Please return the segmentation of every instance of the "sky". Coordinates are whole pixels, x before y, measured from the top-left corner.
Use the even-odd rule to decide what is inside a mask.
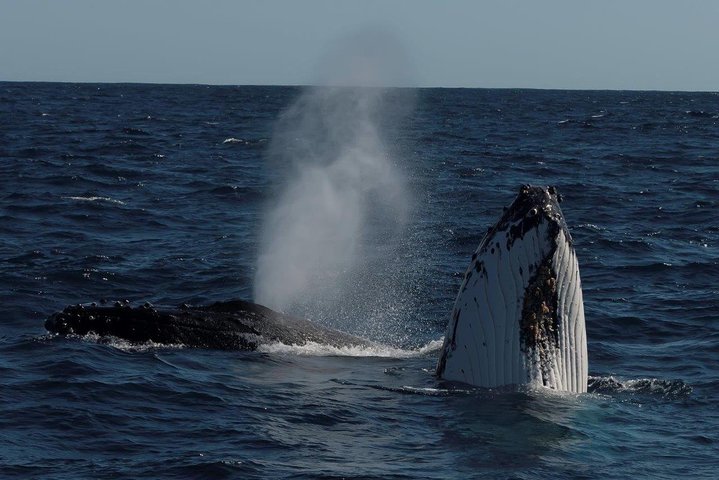
[[[126,0],[113,2],[101,0],[0,0],[0,81],[38,81],[298,85],[336,83],[377,84],[398,86],[719,91],[719,0],[360,0],[355,1],[335,0]],[[335,74],[351,69],[352,75]]]

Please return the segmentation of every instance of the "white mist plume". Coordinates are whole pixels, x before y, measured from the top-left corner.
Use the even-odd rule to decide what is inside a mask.
[[[406,100],[401,92],[369,87],[328,87],[309,88],[283,113],[277,123],[269,151],[269,160],[285,180],[276,200],[265,215],[255,282],[255,301],[276,309],[317,319],[368,318],[395,308],[392,297],[401,298],[401,292],[394,292],[392,283],[396,280],[397,248],[408,214],[409,201],[404,178],[383,138],[388,126],[398,119],[398,109],[406,111]],[[371,52],[382,57],[370,69],[374,83],[383,64],[390,63],[383,52],[369,50],[361,44],[361,64],[366,65],[372,58]],[[353,84],[346,70],[327,78],[333,83],[340,77],[343,84]],[[353,52],[349,51],[342,56],[344,66],[362,66],[351,61]]]
[[[396,232],[403,226],[407,206],[402,178],[392,164],[379,135],[374,117],[383,93],[378,89],[323,87],[307,91],[280,119],[271,150],[278,156],[278,166],[286,170],[290,177],[276,204],[266,217],[255,285],[255,298],[258,302],[282,310],[321,294],[319,290],[338,289],[340,284],[369,252],[364,251],[367,243],[378,241],[372,236]]]

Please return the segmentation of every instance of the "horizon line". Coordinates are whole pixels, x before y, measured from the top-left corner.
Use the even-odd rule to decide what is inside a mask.
[[[599,92],[645,92],[682,93],[699,93],[718,94],[719,90],[690,90],[654,88],[608,88],[572,87],[525,87],[509,86],[505,87],[489,86],[447,86],[425,85],[365,85],[335,84],[295,84],[269,83],[265,84],[243,83],[234,84],[230,83],[175,82],[153,81],[76,81],[54,80],[6,80],[0,79],[0,84],[18,83],[66,84],[89,85],[142,85],[175,86],[220,87],[273,87],[296,88],[366,88],[389,89],[453,89],[498,90],[517,90]]]

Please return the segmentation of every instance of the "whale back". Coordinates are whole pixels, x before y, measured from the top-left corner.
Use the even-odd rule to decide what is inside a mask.
[[[572,241],[559,205],[560,197],[554,187],[539,187],[523,186],[517,197],[494,226],[489,229],[472,258],[455,302],[437,369],[438,377],[487,388],[527,386],[574,392],[586,392],[588,367],[583,301],[578,264]]]
[[[256,350],[261,344],[280,343],[287,345],[305,345],[310,342],[333,346],[338,348],[371,345],[369,341],[332,329],[323,327],[310,321],[278,312],[258,304],[241,300],[231,300],[204,306],[181,305],[177,308],[156,308],[149,304],[134,307],[122,302],[107,305],[85,304],[70,305],[63,310],[53,314],[46,320],[45,327],[49,332],[62,335],[84,336],[91,333],[103,337],[116,337],[134,344],[155,344],[231,350]]]

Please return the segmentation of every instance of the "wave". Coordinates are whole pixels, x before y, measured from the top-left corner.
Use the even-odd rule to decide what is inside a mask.
[[[442,347],[443,339],[429,341],[426,345],[412,349],[405,349],[379,344],[367,346],[355,346],[339,347],[313,342],[308,342],[303,345],[287,345],[279,342],[260,345],[257,350],[264,353],[277,354],[289,354],[309,356],[327,356],[360,357],[403,358],[408,358],[419,357],[433,353],[437,351]]]
[[[134,135],[147,136],[151,134],[142,129],[138,128],[129,127],[125,127],[123,128],[122,129],[122,133],[129,135]]]
[[[67,197],[62,197],[62,198],[76,201],[91,202],[100,202],[111,203],[121,205],[125,205],[125,202],[108,197],[98,196],[82,197],[84,196],[71,196]]]
[[[519,394],[530,396],[534,398],[580,398],[583,394],[552,390],[542,386],[511,386],[495,388],[477,387],[460,383],[440,381],[440,386],[434,387],[404,385],[400,386],[368,385],[368,387],[405,394],[428,396],[477,396],[491,398],[497,398]],[[639,395],[671,400],[687,398],[693,393],[693,387],[681,380],[667,380],[652,378],[647,378],[624,380],[619,380],[614,377],[595,377],[589,376],[588,395],[603,395],[620,398],[624,395]]]
[[[246,139],[230,137],[223,140],[222,143],[224,145],[241,145],[246,147],[255,148],[263,148],[267,142],[267,138],[254,138]]]
[[[154,350],[177,349],[183,349],[187,347],[182,344],[167,344],[150,341],[139,343],[135,343],[118,337],[110,336],[102,336],[92,332],[84,335],[67,335],[67,338],[76,339],[87,342],[110,346],[124,352],[145,352]],[[43,339],[50,339],[58,336],[54,334],[47,334]]]
[[[694,388],[682,380],[666,380],[654,378],[646,378],[623,380],[619,380],[613,376],[601,377],[594,377],[590,376],[588,384],[588,392],[593,393],[613,395],[618,394],[631,394],[654,395],[666,398],[681,398],[690,396]]]
[[[684,112],[689,116],[691,117],[704,118],[716,118],[716,114],[707,111],[701,110],[688,110]]]
[[[424,356],[437,352],[443,346],[443,338],[435,339],[420,347],[406,349],[378,344],[366,346],[352,346],[340,347],[314,342],[308,342],[302,345],[289,345],[279,342],[268,343],[259,345],[257,351],[261,353],[276,354],[285,354],[305,356],[369,357],[386,358],[412,358]],[[182,344],[167,344],[150,341],[139,343],[112,336],[103,336],[92,332],[84,335],[67,335],[67,338],[105,345],[124,351],[133,352],[141,352],[158,349],[182,349],[187,347]],[[54,334],[47,334],[41,339],[50,339],[58,337]]]

